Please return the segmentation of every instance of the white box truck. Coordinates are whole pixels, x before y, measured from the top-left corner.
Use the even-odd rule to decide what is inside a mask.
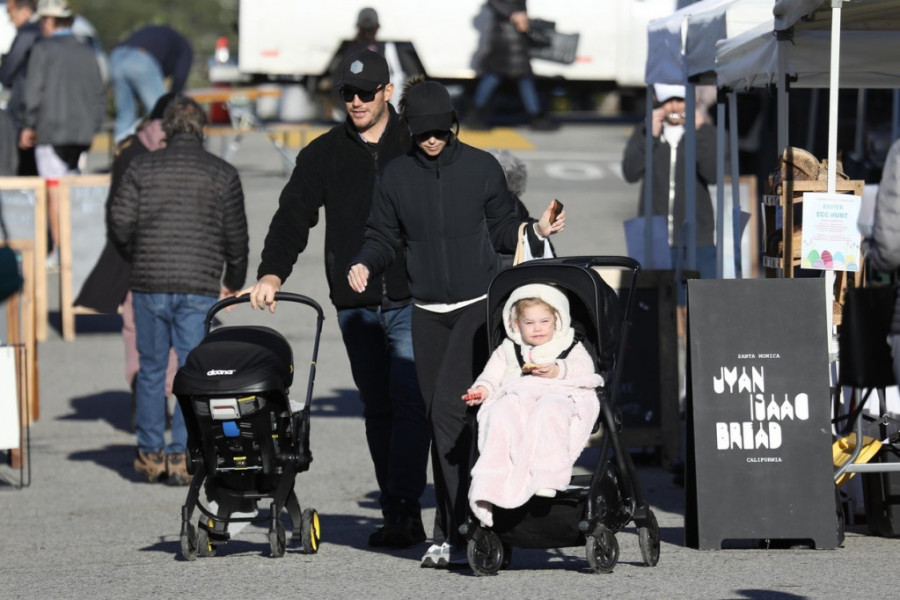
[[[379,17],[378,40],[412,43],[428,77],[445,81],[468,80],[477,76],[478,62],[486,41],[490,16],[483,0],[340,0],[329,2],[310,0],[242,0],[239,7],[238,66],[241,73],[254,79],[298,79],[325,74],[342,41],[350,39],[356,34],[355,23],[359,10],[365,7],[375,7]],[[579,34],[577,52],[571,65],[534,58],[531,66],[538,77],[562,78],[568,82],[600,82],[621,87],[642,86],[646,58],[647,26],[650,20],[669,14],[677,8],[678,0],[529,0],[528,7],[530,17],[556,22],[556,31]]]

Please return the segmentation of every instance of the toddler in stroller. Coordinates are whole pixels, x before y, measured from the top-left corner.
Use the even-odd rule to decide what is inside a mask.
[[[286,546],[285,529],[280,515],[285,508],[291,520],[293,539],[299,538],[306,553],[317,553],[320,536],[319,516],[313,508],[301,509],[294,487],[296,475],[308,469],[312,458],[309,447],[309,417],[319,340],[324,319],[321,307],[312,298],[280,292],[275,299],[305,304],[318,313],[305,402],[299,403],[287,396],[293,377],[293,359],[291,347],[283,335],[268,327],[248,326],[222,327],[210,332],[213,317],[218,311],[234,304],[249,301],[249,296],[229,298],[216,303],[206,315],[206,337],[190,354],[175,378],[173,388],[185,418],[188,436],[186,465],[193,476],[182,511],[181,550],[184,559],[193,560],[198,556],[213,556],[218,546],[225,543],[240,525],[268,521],[271,555],[282,557]],[[260,514],[257,508],[261,499],[270,499],[269,510]],[[192,521],[193,508],[198,508],[202,515],[196,529]],[[200,501],[201,485],[205,488],[206,503]]]
[[[491,575],[508,566],[513,546],[544,549],[584,545],[589,565],[596,572],[611,572],[618,559],[618,543],[614,534],[634,520],[645,565],[654,566],[659,559],[659,528],[652,511],[642,497],[631,459],[618,437],[622,422],[615,413],[623,354],[640,265],[628,257],[570,257],[531,261],[498,273],[488,289],[488,339],[494,351],[485,369],[463,398],[472,405],[484,401],[477,414],[477,446],[481,453],[473,468],[469,495],[471,514],[459,531],[467,537],[467,561],[477,575]],[[573,466],[592,432],[602,432],[598,461],[590,474],[572,476]],[[632,274],[618,296],[600,274],[600,268]]]
[[[503,324],[508,336],[492,354],[485,368],[464,397],[469,405],[482,404],[477,414],[479,458],[472,469],[468,500],[473,513],[486,528],[493,525],[492,504],[511,509],[521,506],[533,495],[552,497],[569,485],[574,464],[588,440],[599,413],[599,401],[594,390],[604,384],[602,377],[595,373],[593,360],[571,327],[568,299],[563,292],[548,284],[527,284],[512,291],[503,308]]]

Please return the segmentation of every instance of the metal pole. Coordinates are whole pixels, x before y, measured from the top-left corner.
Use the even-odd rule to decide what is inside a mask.
[[[653,88],[651,83],[646,92],[645,151],[644,188],[643,201],[644,229],[644,269],[652,269],[656,267],[652,260],[653,254],[652,216],[653,168],[653,152],[654,140],[652,130]]]
[[[720,100],[717,104],[717,122],[716,141],[717,145],[716,160],[717,195],[716,226],[716,277],[721,280],[724,276],[725,220],[725,192],[724,188],[725,166],[725,146],[726,142],[725,129],[725,103]],[[735,199],[733,195],[732,199],[733,203]]]
[[[696,207],[697,185],[696,170],[697,166],[696,139],[696,95],[694,83],[686,83],[686,95],[685,154],[684,164],[685,174],[685,219],[680,246],[686,245],[687,250],[686,261],[686,268],[690,270],[696,270],[697,266],[696,247]]]
[[[741,240],[743,228],[741,226],[741,212],[739,172],[737,109],[736,93],[731,90],[728,94],[729,110],[729,128],[731,132],[730,141],[730,167],[732,191],[732,198],[736,199],[733,203],[733,216],[734,266],[736,279],[742,279],[742,247]],[[749,202],[757,202],[758,198],[749,198]],[[755,231],[750,234],[756,235]]]

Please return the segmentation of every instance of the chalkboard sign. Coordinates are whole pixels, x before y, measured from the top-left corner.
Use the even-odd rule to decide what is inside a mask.
[[[63,339],[72,340],[75,336],[75,314],[85,310],[72,307],[75,295],[81,288],[97,261],[104,247],[106,240],[105,207],[110,185],[110,175],[65,176],[59,180],[60,200],[60,307]]]
[[[33,242],[35,257],[33,269],[22,274],[27,281],[31,277],[35,287],[36,335],[38,342],[46,339],[48,330],[47,275],[45,259],[47,246],[46,188],[44,179],[37,177],[0,177],[0,207],[10,240],[20,240]]]
[[[685,528],[687,545],[705,549],[720,549],[726,540],[811,540],[816,548],[833,548],[840,545],[831,449],[830,398],[825,279],[695,280],[688,283],[689,329],[689,453]]]
[[[625,447],[659,448],[662,465],[681,459],[681,439],[678,397],[679,392],[677,363],[668,357],[677,356],[677,334],[675,308],[676,296],[674,271],[649,270],[639,273],[632,316],[623,361],[618,403],[623,423],[622,439]],[[621,269],[596,269],[607,283],[614,288],[620,297],[630,284],[630,276],[626,277]]]

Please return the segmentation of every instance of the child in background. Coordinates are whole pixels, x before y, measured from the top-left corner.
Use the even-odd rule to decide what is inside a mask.
[[[473,513],[487,528],[493,525],[492,507],[513,508],[523,505],[533,495],[551,497],[568,486],[574,463],[587,442],[599,412],[596,388],[603,385],[603,378],[595,372],[594,361],[572,330],[568,299],[563,292],[548,284],[529,284],[517,288],[504,305],[503,316],[507,337],[493,353],[483,371],[462,398],[471,406],[481,405],[477,415],[479,459],[473,468],[468,498]]]

